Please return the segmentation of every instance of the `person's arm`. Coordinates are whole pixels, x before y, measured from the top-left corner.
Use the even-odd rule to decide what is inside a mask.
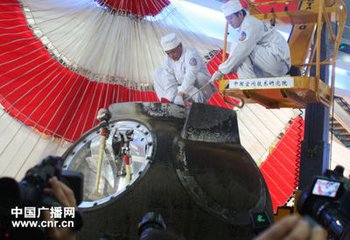
[[[302,240],[326,240],[326,236],[324,231],[321,227],[317,225],[313,227],[305,220],[297,216],[293,215],[292,216],[288,216],[282,219],[260,234],[253,240],[291,240],[295,239]]]
[[[186,70],[182,84],[178,87],[178,94],[182,95],[182,96],[186,95],[191,87],[193,87],[197,78],[198,73],[201,68],[203,61],[201,57],[198,52],[192,51],[190,52],[186,52],[187,55],[185,61],[185,66]]]
[[[220,64],[218,70],[223,74],[229,74],[237,71],[238,68],[251,53],[254,49],[263,36],[264,32],[264,25],[260,20],[245,19],[246,23],[243,22],[240,33],[239,38],[237,42],[233,42],[228,59],[224,63]]]
[[[169,100],[171,102],[173,102],[178,92],[178,83],[176,80],[174,70],[170,63],[168,58],[165,58],[164,65],[164,79],[162,80],[164,84],[165,94],[165,98]]]

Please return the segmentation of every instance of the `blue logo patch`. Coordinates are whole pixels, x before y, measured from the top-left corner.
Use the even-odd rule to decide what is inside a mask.
[[[247,34],[243,31],[240,36],[239,39],[240,41],[244,41],[246,39],[247,35]]]
[[[196,66],[197,64],[197,62],[196,57],[195,59],[194,57],[190,59],[189,64],[192,66]]]

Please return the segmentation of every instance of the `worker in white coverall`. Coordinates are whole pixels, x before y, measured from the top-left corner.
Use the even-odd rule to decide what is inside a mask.
[[[159,99],[166,99],[169,101],[179,105],[184,105],[184,100],[190,97],[190,102],[208,103],[207,102],[215,91],[216,93],[216,87],[208,83],[211,77],[202,58],[196,49],[183,47],[179,38],[174,32],[161,38],[161,45],[166,54],[163,67],[156,69],[154,75],[154,85],[156,93]],[[201,88],[206,85],[208,85],[202,89]]]
[[[282,35],[274,29],[271,25],[261,21],[252,16],[248,16],[245,10],[242,6],[239,0],[230,0],[222,5],[222,10],[229,24],[238,32],[237,37],[232,43],[228,59],[223,63],[219,65],[218,70],[213,75],[211,79],[212,81],[221,79],[223,75],[235,72],[237,72],[239,78],[256,78],[281,76],[287,74],[290,68],[290,52],[288,44]]]

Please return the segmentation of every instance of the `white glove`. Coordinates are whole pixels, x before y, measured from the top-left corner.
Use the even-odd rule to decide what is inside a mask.
[[[184,101],[182,96],[178,95],[177,95],[174,100],[174,104],[180,105],[184,105]]]
[[[210,80],[210,82],[214,82],[216,80],[220,80],[222,78],[223,74],[219,71],[215,71]]]

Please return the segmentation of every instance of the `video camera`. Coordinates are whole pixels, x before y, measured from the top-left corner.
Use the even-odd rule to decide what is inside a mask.
[[[43,239],[43,229],[36,229],[37,231],[14,228],[11,225],[11,220],[13,220],[13,216],[11,216],[11,210],[16,207],[57,207],[61,206],[54,197],[42,191],[46,188],[51,188],[49,181],[50,178],[55,177],[60,181],[66,184],[74,193],[77,204],[80,204],[83,199],[83,175],[79,172],[66,170],[62,171],[63,163],[63,158],[56,156],[48,156],[37,165],[27,171],[23,179],[19,182],[12,178],[4,177],[0,179],[0,239],[3,239],[3,234],[8,235],[21,236],[29,233],[37,239]],[[77,213],[74,222],[74,230],[79,230],[82,225],[82,219],[79,213]],[[20,239],[13,236],[12,238],[4,238],[5,239]]]
[[[346,240],[350,240],[350,180],[343,176],[344,168],[338,165],[334,170],[328,170],[321,176],[315,177],[311,186],[301,194],[297,202],[297,208],[299,213],[303,215],[308,215],[325,228],[328,232],[328,239]]]

